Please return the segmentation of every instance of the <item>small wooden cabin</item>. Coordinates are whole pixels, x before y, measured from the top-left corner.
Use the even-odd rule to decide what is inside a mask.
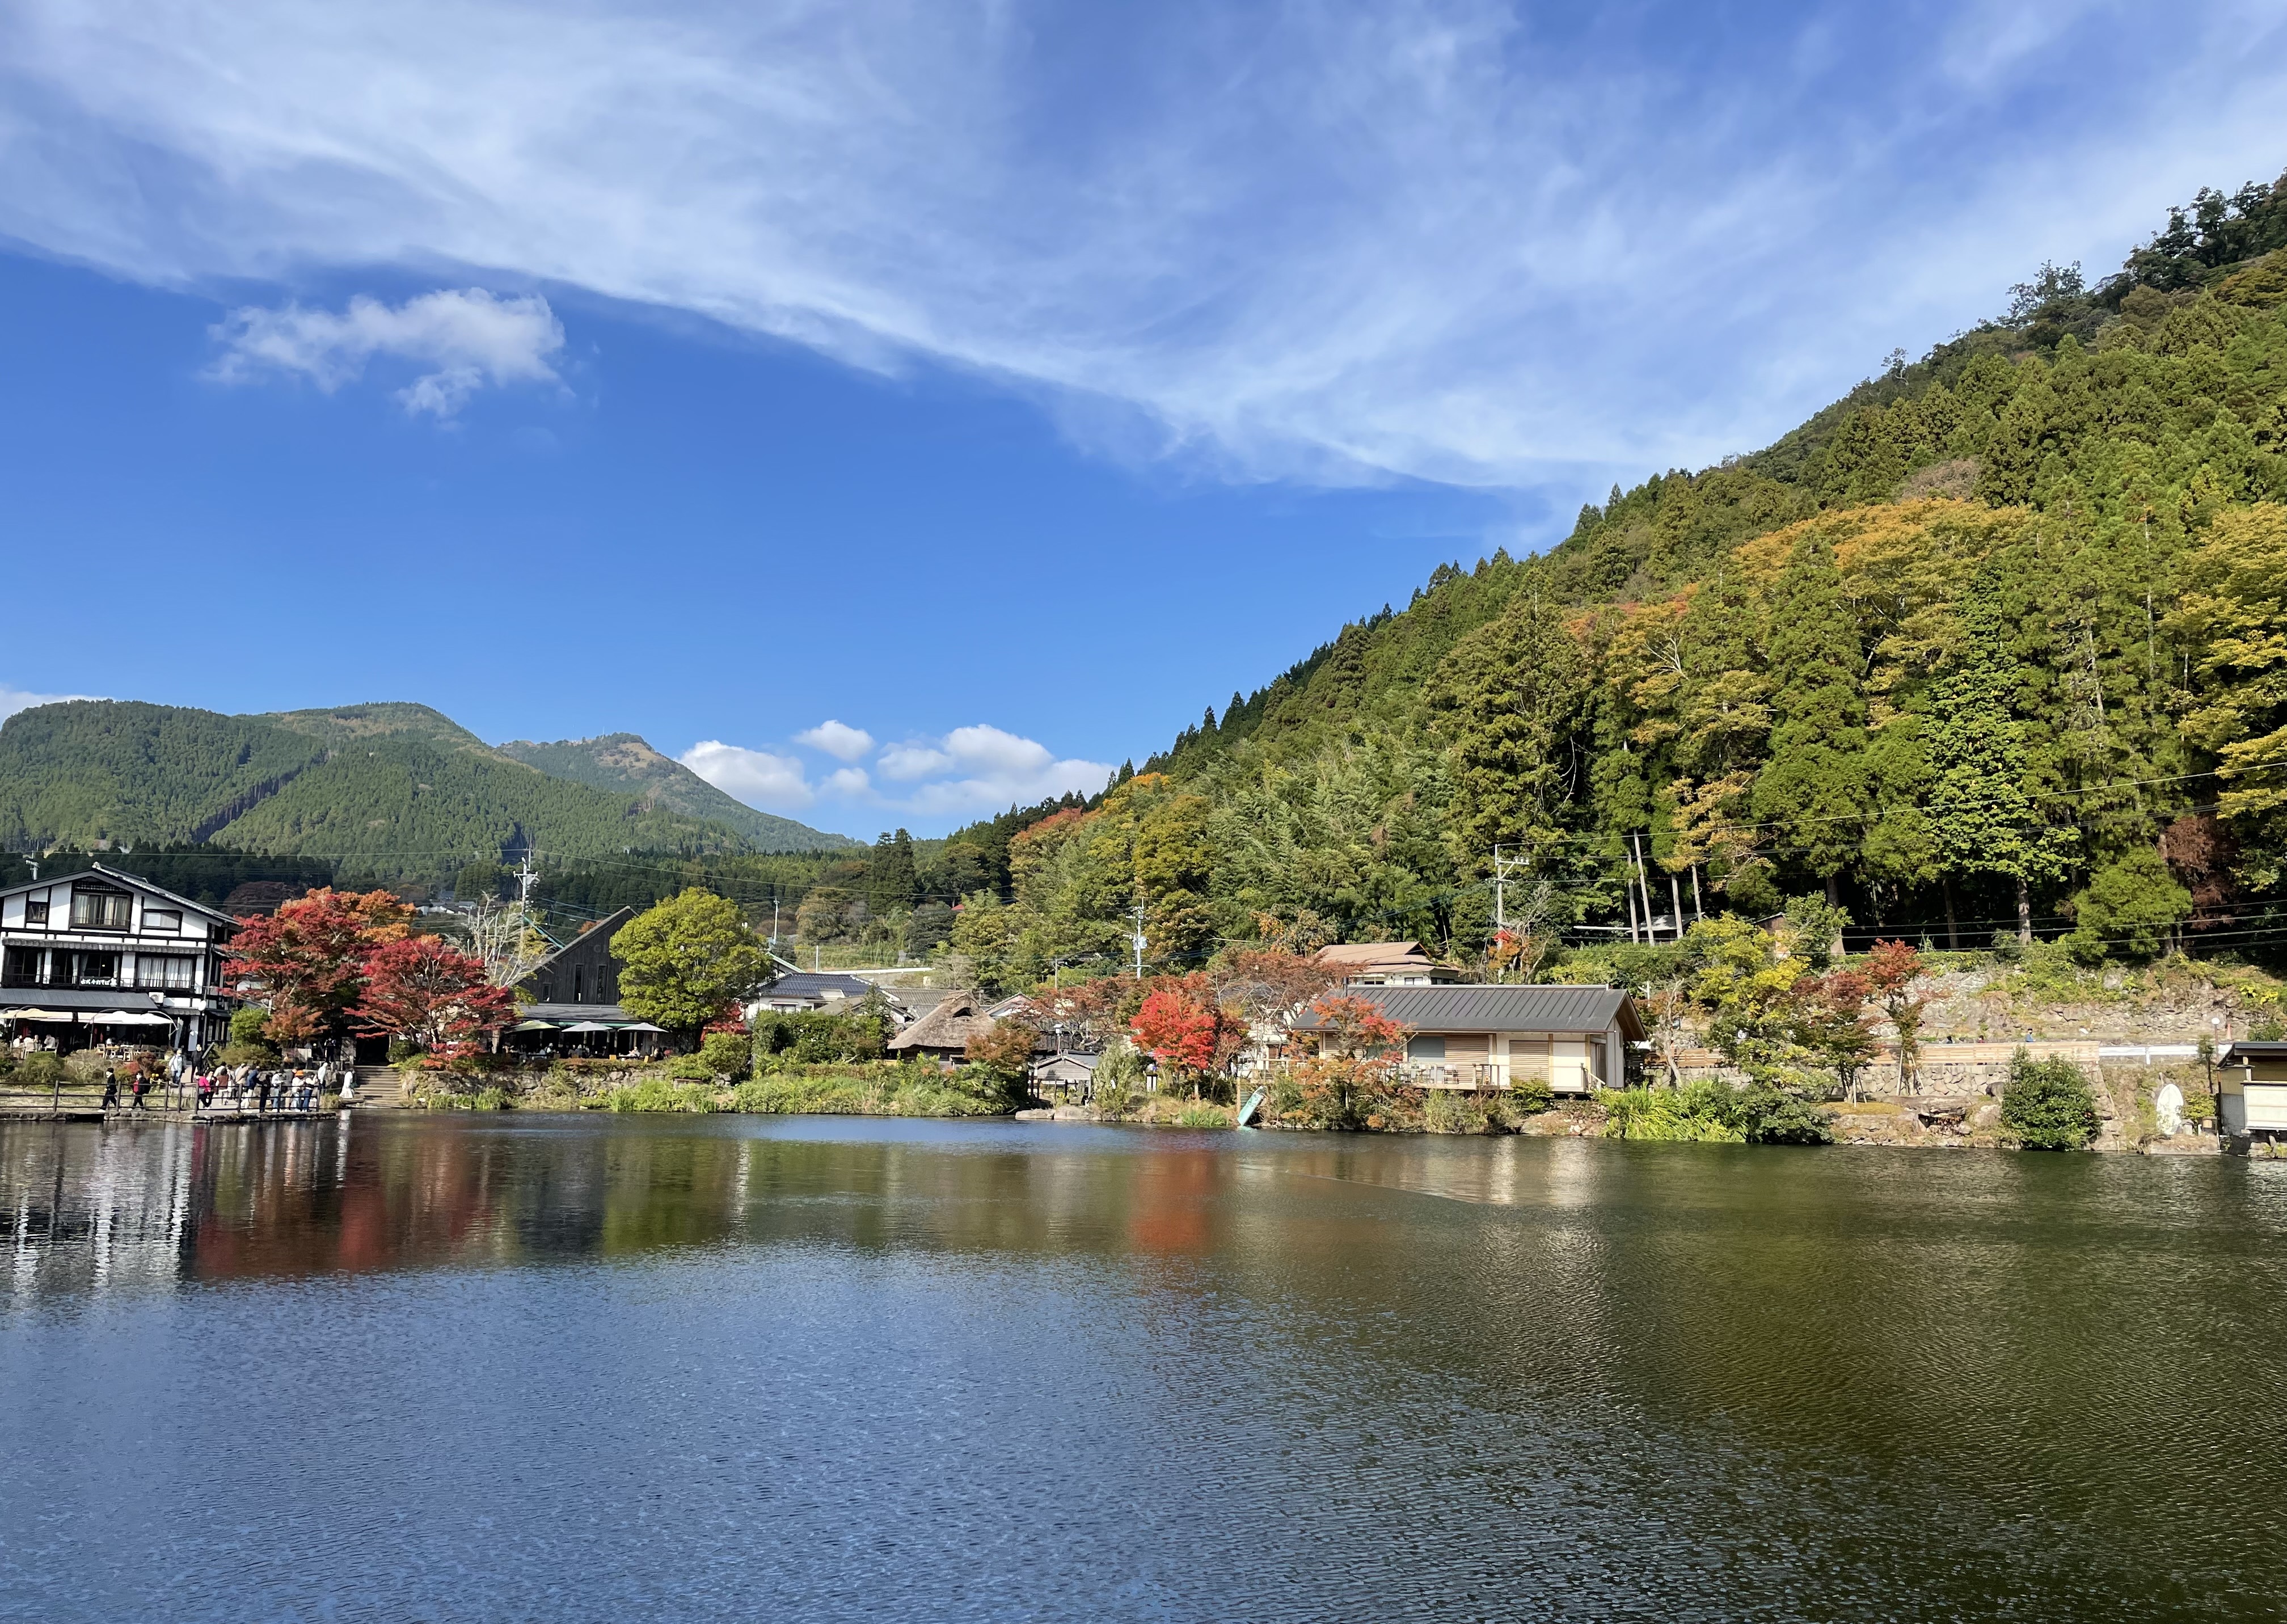
[[[2246,1138],[2259,1133],[2270,1137],[2287,1133],[2287,1040],[2236,1040],[2223,1044],[2217,1052],[2214,1074],[2218,1133],[2224,1138]]]
[[[1630,994],[1619,988],[1575,986],[1434,985],[1349,987],[1342,995],[1368,1002],[1411,1034],[1401,1076],[1413,1086],[1460,1090],[1507,1089],[1522,1081],[1544,1081],[1557,1094],[1585,1095],[1598,1089],[1624,1086],[1630,1045],[1645,1035]],[[1312,1011],[1294,1024],[1297,1035],[1323,1033],[1328,1025]]]

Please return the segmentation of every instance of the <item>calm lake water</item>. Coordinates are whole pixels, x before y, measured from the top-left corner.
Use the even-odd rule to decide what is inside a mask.
[[[1036,1124],[406,1115],[272,1128],[0,1127],[0,1616],[43,1619],[1827,1619],[2276,1617],[2287,1603],[2287,1166],[2202,1160],[1151,1132]]]

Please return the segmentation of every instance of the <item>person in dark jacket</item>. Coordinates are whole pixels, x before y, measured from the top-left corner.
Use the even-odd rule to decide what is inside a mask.
[[[101,1109],[107,1113],[116,1109],[119,1104],[119,1085],[115,1070],[107,1069]]]

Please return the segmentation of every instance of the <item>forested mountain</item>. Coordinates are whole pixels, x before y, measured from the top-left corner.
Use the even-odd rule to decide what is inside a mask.
[[[620,733],[589,739],[543,743],[515,740],[498,746],[499,752],[557,777],[637,797],[646,807],[726,824],[744,835],[759,852],[794,852],[860,849],[863,844],[848,836],[815,830],[793,820],[757,811],[729,796],[633,733]]]
[[[1007,885],[965,909],[957,941],[995,979],[1015,984],[1088,955],[1117,955],[1138,905],[1155,958],[1182,964],[1232,939],[1420,936],[1461,957],[1489,945],[1494,850],[1507,860],[1511,921],[1627,934],[1633,915],[1771,911],[1790,895],[1823,891],[1864,926],[1964,943],[2069,930],[2088,953],[2146,954],[2185,930],[2211,948],[2268,949],[2280,937],[2287,785],[2287,177],[2276,185],[2203,195],[2098,287],[2052,265],[2016,289],[2008,313],[1872,379],[1762,452],[1615,490],[1544,558],[1441,566],[1405,610],[1358,622],[1263,689],[1232,701],[1086,808],[1036,808],[953,836]]]
[[[603,859],[632,851],[699,855],[749,852],[764,844],[733,823],[692,813],[660,796],[616,792],[548,772],[494,749],[433,710],[415,705],[371,705],[266,716],[235,716],[130,701],[85,701],[31,708],[0,724],[0,843],[16,849],[59,844],[201,843],[281,856],[305,855],[333,860],[346,871],[392,881],[449,875],[469,861],[514,860],[530,848],[558,859]],[[793,836],[813,848],[839,839],[789,823]]]

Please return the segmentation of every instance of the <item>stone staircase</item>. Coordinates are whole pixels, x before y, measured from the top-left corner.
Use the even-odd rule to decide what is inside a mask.
[[[386,1066],[358,1066],[356,1070],[354,1108],[359,1111],[407,1109],[409,1104],[406,1092],[404,1076],[396,1068]]]

